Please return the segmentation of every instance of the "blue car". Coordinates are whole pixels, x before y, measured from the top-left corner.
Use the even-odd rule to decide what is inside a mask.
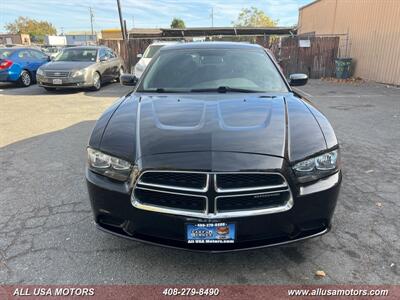
[[[0,48],[0,82],[14,82],[19,84],[20,86],[25,87],[29,86],[35,81],[37,69],[42,65],[46,63],[50,60],[48,56],[45,53],[35,49],[29,48]]]

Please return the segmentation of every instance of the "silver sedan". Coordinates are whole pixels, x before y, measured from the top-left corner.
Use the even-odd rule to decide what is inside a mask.
[[[66,48],[56,57],[50,62],[40,67],[37,72],[36,78],[39,85],[49,91],[55,90],[57,88],[89,88],[93,90],[99,90],[103,83],[118,79],[123,73],[123,65],[121,60],[111,49],[101,46],[83,47],[76,47]]]

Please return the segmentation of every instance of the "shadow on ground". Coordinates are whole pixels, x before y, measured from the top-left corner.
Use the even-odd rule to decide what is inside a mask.
[[[13,96],[24,95],[41,95],[45,96],[50,95],[70,95],[82,93],[86,96],[95,97],[113,97],[118,98],[132,90],[132,87],[123,86],[116,82],[109,83],[104,83],[100,91],[92,91],[88,89],[64,89],[60,88],[54,91],[47,91],[43,88],[35,84],[28,87],[21,87],[16,84],[12,83],[0,83],[0,94]]]

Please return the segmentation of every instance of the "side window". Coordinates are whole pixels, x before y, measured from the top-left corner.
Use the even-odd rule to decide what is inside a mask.
[[[32,50],[30,52],[31,56],[37,59],[41,60],[45,60],[47,59],[47,55],[41,52]]]
[[[100,59],[105,57],[106,56],[106,52],[105,49],[101,48],[103,49],[100,49],[99,53],[99,57]]]
[[[31,58],[31,56],[28,50],[23,50],[19,51],[17,55],[18,57],[19,58],[23,60],[27,60]]]
[[[107,55],[110,59],[115,58],[115,54],[109,49],[105,50],[107,51]]]

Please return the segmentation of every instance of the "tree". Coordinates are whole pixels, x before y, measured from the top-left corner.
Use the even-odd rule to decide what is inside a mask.
[[[251,7],[250,9],[248,8],[243,8],[240,12],[236,21],[231,23],[236,27],[273,27],[277,26],[278,20],[274,20],[265,14],[265,12],[255,7]]]
[[[9,23],[5,25],[5,29],[9,32],[15,34],[28,34],[34,39],[36,38],[37,41],[42,41],[45,35],[55,35],[57,32],[55,27],[50,23],[46,21],[40,21],[28,18],[29,17],[23,17],[19,16],[14,22]]]
[[[176,28],[183,29],[186,27],[185,24],[185,23],[182,19],[176,18],[174,18],[171,23],[170,27],[172,28]]]

